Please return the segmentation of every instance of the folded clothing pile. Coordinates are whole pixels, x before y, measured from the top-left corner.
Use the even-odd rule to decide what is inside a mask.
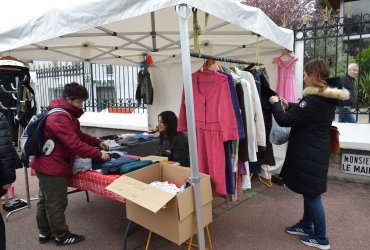
[[[140,134],[133,134],[129,136],[127,136],[125,137],[116,141],[116,143],[117,143],[122,146],[134,146],[139,144],[142,142],[150,141],[154,138],[153,137],[152,135]]]
[[[94,160],[93,163],[93,170],[101,169],[102,173],[105,174],[123,174],[142,168],[147,166],[153,164],[153,161],[149,160],[140,161],[140,160],[134,157],[123,155],[116,153],[109,152],[108,154],[110,154],[111,158],[109,161]]]
[[[182,185],[181,186],[176,183],[172,182],[165,181],[163,182],[159,181],[155,181],[149,184],[149,185],[159,189],[170,193],[175,195],[178,193],[183,191],[187,186],[186,184]]]

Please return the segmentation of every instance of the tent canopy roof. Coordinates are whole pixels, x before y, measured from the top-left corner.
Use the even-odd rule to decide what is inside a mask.
[[[277,50],[284,48],[293,50],[293,31],[279,27],[268,18],[261,10],[241,4],[232,0],[215,1],[181,0],[94,0],[74,0],[52,1],[48,0],[30,1],[15,1],[3,6],[0,25],[0,52],[2,56],[9,55],[26,60],[81,61],[89,61],[99,63],[122,64],[136,64],[143,59],[143,55],[151,54],[155,63],[168,62],[181,53],[178,17],[174,6],[184,3],[198,9],[198,19],[201,31],[200,41],[202,53],[218,56],[233,56],[237,55],[248,61],[255,60],[256,50],[266,53],[275,54]],[[193,30],[193,18],[189,18],[190,45],[194,43],[192,36]],[[205,13],[209,13],[208,23],[205,27]],[[20,14],[19,3],[25,12]],[[257,38],[256,33],[262,36]]]

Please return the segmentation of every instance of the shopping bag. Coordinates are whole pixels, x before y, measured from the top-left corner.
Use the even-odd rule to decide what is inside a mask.
[[[285,143],[289,140],[290,129],[292,128],[288,127],[280,127],[277,123],[273,117],[272,121],[272,125],[269,137],[270,142],[273,144],[277,145],[281,145]]]
[[[331,126],[330,131],[330,153],[333,154],[339,154],[340,152],[340,147],[339,136],[340,134],[338,128],[334,126]]]

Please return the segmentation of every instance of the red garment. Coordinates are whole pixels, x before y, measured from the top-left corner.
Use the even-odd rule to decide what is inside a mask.
[[[226,196],[225,158],[224,143],[226,141],[239,139],[238,132],[238,127],[233,109],[230,91],[227,76],[214,71],[198,71],[192,74],[192,81],[194,101],[195,120],[197,141],[199,171],[210,175],[215,186],[216,192]],[[186,117],[186,113],[183,92],[178,123],[178,131],[187,131]]]
[[[75,157],[77,155],[84,158],[101,158],[101,152],[92,146],[99,146],[101,140],[84,133],[80,129],[80,125],[78,118],[84,113],[82,109],[78,109],[69,104],[63,98],[59,98],[52,101],[50,105],[51,109],[57,107],[65,109],[70,115],[63,112],[56,112],[48,116],[45,124],[44,133],[44,138],[45,140],[53,138],[55,142],[55,148],[51,155],[34,156],[30,163],[30,166],[37,171],[47,175],[56,176],[72,176],[72,168]]]

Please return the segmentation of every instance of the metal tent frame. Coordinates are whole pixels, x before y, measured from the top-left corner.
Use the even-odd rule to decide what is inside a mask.
[[[189,32],[187,6],[191,6],[208,13],[213,17],[210,26],[200,34],[212,41],[214,37],[220,37],[219,41],[212,42],[213,56],[237,56],[241,54],[248,56],[254,55],[257,42],[262,54],[274,54],[282,48],[293,49],[293,32],[277,26],[259,9],[243,5],[233,0],[214,1],[182,0],[136,0],[120,1],[102,0],[91,2],[87,0],[71,0],[59,1],[41,0],[37,4],[31,1],[22,1],[23,9],[37,8],[37,13],[27,12],[21,14],[16,2],[5,6],[1,17],[0,34],[0,55],[10,55],[23,59],[72,61],[84,61],[117,64],[136,64],[142,60],[143,54],[151,54],[156,64],[163,63],[181,54],[182,70],[186,103],[186,110],[191,168],[191,179],[193,183],[198,226],[198,239],[200,249],[205,249],[205,244],[203,220],[201,211],[198,160],[196,140],[194,105],[191,77],[190,42],[193,38],[193,34]],[[174,31],[175,25],[168,18],[174,18],[172,11],[175,5],[179,22],[179,29]],[[124,20],[134,18],[137,22],[140,15],[143,26],[135,26],[132,20],[125,25],[119,22]],[[16,11],[21,18],[16,23],[10,15]],[[170,27],[166,30],[157,30],[159,21],[163,27]],[[210,42],[202,41],[203,46],[207,46]],[[142,31],[147,25],[151,31]],[[232,36],[232,39],[225,41],[226,36]],[[256,39],[256,34],[260,34],[262,38]],[[80,52],[86,52],[84,57]],[[16,38],[13,34],[20,34]],[[158,10],[159,16],[155,16]],[[161,20],[156,19],[161,16]]]

